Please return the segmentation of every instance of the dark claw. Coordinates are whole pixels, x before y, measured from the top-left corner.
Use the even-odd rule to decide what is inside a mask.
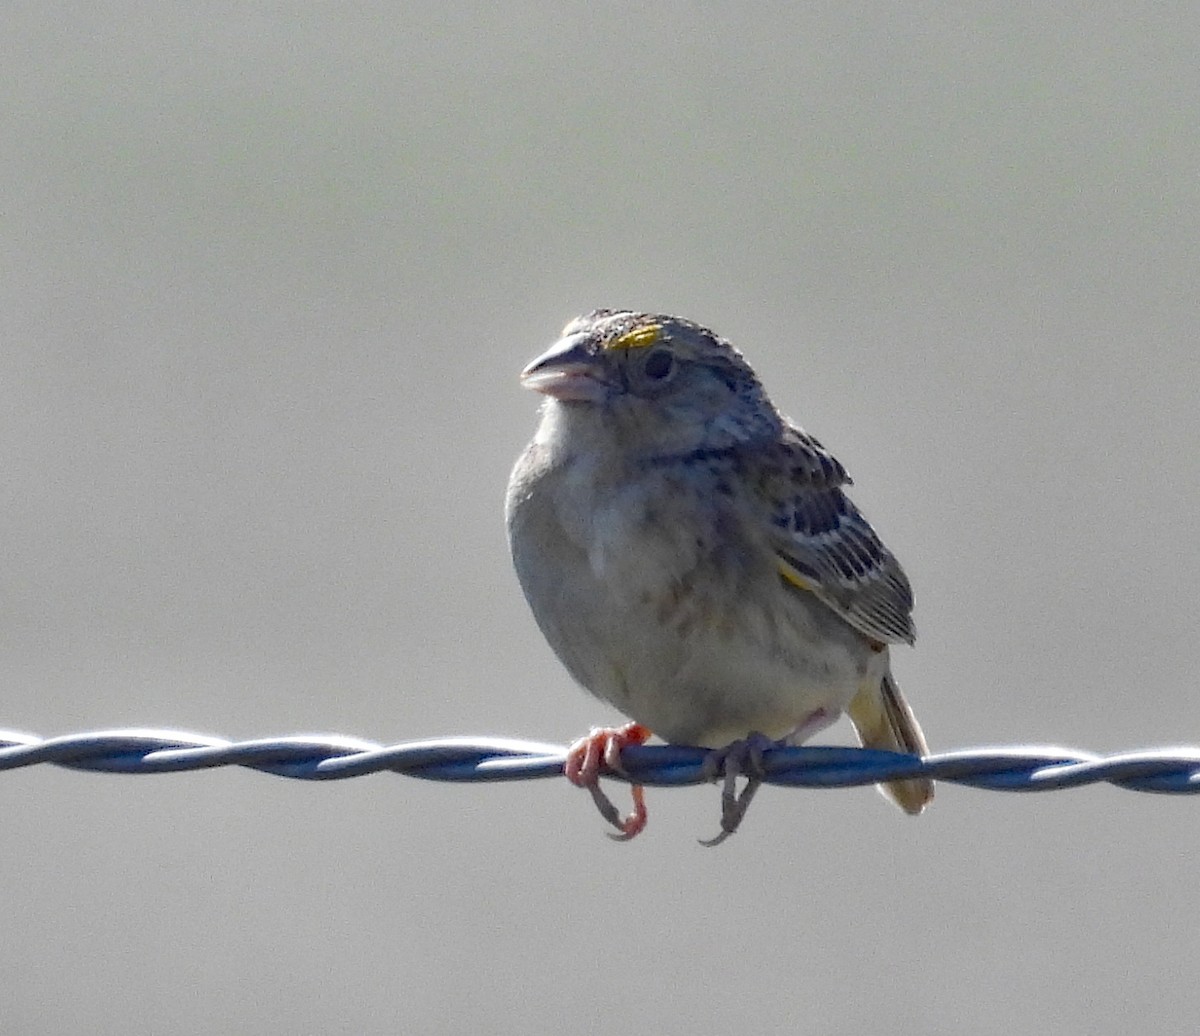
[[[613,826],[617,827],[621,834],[615,835],[606,831],[607,836],[615,841],[626,842],[638,835],[646,827],[647,817],[643,786],[632,784],[631,789],[634,807],[632,814],[622,818],[607,796],[597,786],[592,789],[593,799],[601,813]]]
[[[777,743],[761,734],[753,733],[745,739],[733,742],[725,748],[713,751],[705,760],[704,767],[714,781],[723,765],[724,773],[722,796],[721,832],[712,839],[698,841],[710,848],[719,845],[738,830],[753,798],[762,784],[763,766],[763,751]],[[742,775],[748,776],[747,784],[739,795],[737,788],[737,778]]]
[[[624,825],[619,811],[598,783],[589,784],[587,787],[599,812],[608,823],[619,830],[624,832]],[[620,836],[609,836],[616,838]]]
[[[751,776],[739,797],[734,788],[734,782],[727,777],[726,786],[722,794],[722,807],[721,832],[709,840],[699,839],[700,844],[710,848],[720,844],[737,831],[755,794],[762,785],[761,778]]]

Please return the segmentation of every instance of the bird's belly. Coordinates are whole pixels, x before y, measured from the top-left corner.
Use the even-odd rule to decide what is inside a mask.
[[[776,738],[820,728],[812,717],[823,711],[833,723],[875,667],[886,666],[886,655],[873,652],[866,638],[814,596],[783,584],[772,557],[720,538],[718,524],[699,530],[670,511],[670,500],[621,506],[576,491],[567,498],[581,501],[568,522],[547,502],[540,483],[531,482],[512,510],[510,526],[518,575],[542,632],[574,678],[592,693],[667,741],[717,747],[756,732]]]
[[[575,630],[601,649],[590,656],[590,672],[575,674],[590,690],[669,742],[718,747],[755,732],[782,739],[801,728],[809,735],[824,725],[813,718],[823,712],[829,724],[838,718],[878,660],[865,641],[816,599],[806,600],[785,589],[765,603],[732,600],[733,608],[718,609],[696,597],[686,598],[671,612],[660,602],[626,602],[623,607],[592,611],[587,630]],[[574,612],[578,618],[587,614],[587,608]]]
[[[817,644],[806,657],[793,652],[786,658],[763,652],[758,644],[727,637],[681,646],[676,657],[677,665],[668,670],[661,662],[672,654],[668,651],[657,657],[626,657],[624,671],[627,702],[618,704],[626,713],[669,742],[718,747],[755,732],[779,739],[804,728],[809,735],[824,725],[813,721],[822,712],[830,724],[843,712],[859,686],[862,668],[846,651]]]

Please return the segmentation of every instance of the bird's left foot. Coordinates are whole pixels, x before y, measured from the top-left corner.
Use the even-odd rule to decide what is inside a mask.
[[[588,789],[601,815],[621,833],[608,836],[618,841],[628,841],[641,832],[648,822],[643,786],[635,784],[631,785],[634,810],[624,818],[599,785],[599,777],[602,767],[626,777],[619,754],[624,747],[643,744],[653,733],[647,728],[633,722],[619,728],[593,728],[588,735],[577,740],[569,746],[564,764],[564,774],[574,785]]]
[[[720,844],[738,830],[752,800],[762,783],[762,755],[765,750],[781,744],[761,733],[751,733],[747,738],[735,741],[723,748],[711,751],[704,762],[704,770],[709,780],[715,782],[723,771],[721,832],[709,840],[699,840],[702,845],[713,847]],[[737,788],[737,778],[742,775],[749,779],[739,795]]]

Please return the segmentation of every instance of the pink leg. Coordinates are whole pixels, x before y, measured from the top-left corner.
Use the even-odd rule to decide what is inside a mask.
[[[622,833],[609,836],[622,842],[631,839],[645,829],[647,818],[643,786],[632,784],[633,812],[623,819],[615,806],[599,786],[599,778],[602,768],[624,775],[620,757],[621,750],[626,746],[643,744],[653,733],[639,724],[631,723],[619,728],[593,728],[588,735],[577,740],[569,746],[564,764],[564,774],[572,783],[589,791],[602,816]]]

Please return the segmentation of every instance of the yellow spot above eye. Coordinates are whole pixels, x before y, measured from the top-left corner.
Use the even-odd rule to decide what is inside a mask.
[[[808,592],[815,592],[816,588],[815,584],[803,577],[791,566],[781,560],[777,565],[780,576],[789,584],[800,590]]]
[[[604,347],[608,350],[618,350],[644,348],[654,344],[661,338],[661,325],[654,324],[640,326],[619,336]]]

